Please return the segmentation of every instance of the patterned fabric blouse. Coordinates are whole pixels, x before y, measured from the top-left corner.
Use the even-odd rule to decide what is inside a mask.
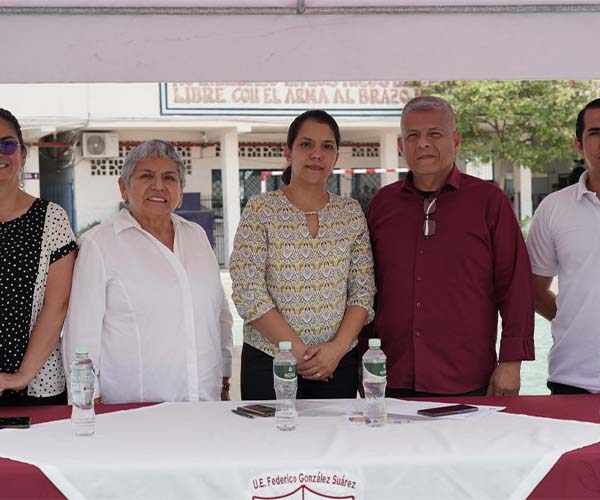
[[[373,318],[373,298],[375,292],[372,257],[367,227],[362,210],[355,200],[330,193],[329,201],[319,212],[319,230],[316,237],[312,237],[306,224],[305,215],[290,202],[281,190],[252,197],[244,210],[237,232],[230,261],[230,269],[233,285],[233,299],[244,322],[244,342],[272,356],[276,354],[277,347],[250,324],[275,307],[305,344],[312,345],[333,340],[348,306],[360,306],[368,310],[368,322]]]
[[[15,373],[18,369],[25,353],[31,332],[43,305],[47,278],[50,265],[76,249],[75,239],[65,212],[60,206],[37,198],[26,213],[15,219],[0,223],[0,372]],[[65,391],[65,376],[63,371],[60,345],[58,345],[38,373],[32,380],[27,389],[28,396],[43,397],[57,395]]]

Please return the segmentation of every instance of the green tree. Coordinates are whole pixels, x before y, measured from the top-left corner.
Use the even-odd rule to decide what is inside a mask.
[[[422,94],[444,96],[452,105],[456,114],[457,126],[462,134],[461,156],[467,160],[521,165],[540,171],[548,162],[564,160],[570,161],[576,157],[573,147],[576,114],[595,95],[596,86],[590,81],[556,81],[448,81],[423,84]]]

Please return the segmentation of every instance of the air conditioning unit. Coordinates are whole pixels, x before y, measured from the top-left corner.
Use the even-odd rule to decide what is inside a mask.
[[[119,156],[119,144],[118,135],[113,133],[96,132],[82,133],[82,149],[83,157],[95,159],[100,158],[111,158]]]

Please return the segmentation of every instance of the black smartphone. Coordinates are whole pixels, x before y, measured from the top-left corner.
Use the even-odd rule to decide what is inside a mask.
[[[256,416],[267,417],[271,417],[275,415],[275,407],[266,405],[258,404],[247,405],[238,407],[237,410],[241,412]]]
[[[19,416],[15,417],[0,417],[0,429],[5,428],[12,428],[25,429],[30,427],[31,421],[31,417],[25,416]]]
[[[435,417],[455,415],[460,414],[474,412],[478,410],[477,406],[473,406],[464,404],[456,404],[454,405],[444,406],[440,407],[424,409],[416,411],[418,414],[430,417]]]

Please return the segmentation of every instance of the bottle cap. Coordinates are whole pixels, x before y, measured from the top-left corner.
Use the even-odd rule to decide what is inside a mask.
[[[76,354],[86,354],[86,356],[89,352],[88,348],[86,347],[81,347],[81,346],[76,348]]]
[[[382,347],[381,346],[381,339],[377,338],[370,338],[368,342],[369,347],[378,348]]]
[[[279,349],[281,350],[290,351],[292,347],[292,343],[289,341],[280,341],[279,344]]]

